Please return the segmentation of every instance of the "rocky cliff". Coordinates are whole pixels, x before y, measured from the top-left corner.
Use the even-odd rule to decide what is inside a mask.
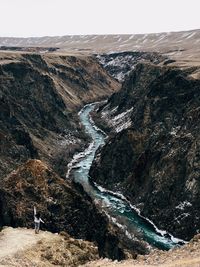
[[[45,229],[54,232],[66,231],[74,237],[92,241],[98,246],[100,256],[106,256],[113,259],[122,259],[128,256],[135,257],[137,252],[143,253],[147,251],[145,246],[134,241],[129,243],[116,227],[111,225],[107,217],[98,210],[81,186],[60,178],[59,174],[65,176],[67,164],[77,150],[82,148],[89,141],[80,124],[77,114],[79,109],[86,103],[102,99],[119,89],[120,85],[108,75],[93,57],[87,56],[68,56],[51,54],[15,53],[2,53],[0,57],[0,78],[1,82],[0,95],[1,102],[0,109],[0,147],[1,151],[0,164],[0,226],[9,225],[15,227],[23,226],[32,227],[33,215],[33,205],[36,205],[41,212],[45,221]]]
[[[24,227],[33,228],[33,206],[35,205],[40,212],[45,223],[41,228],[53,232],[58,232],[65,231],[72,236],[76,238],[92,241],[98,246],[99,255],[102,256],[120,260],[129,257],[135,257],[137,253],[144,254],[147,250],[144,245],[134,241],[127,243],[126,238],[121,238],[119,230],[110,224],[107,216],[100,212],[92,202],[91,198],[84,192],[81,186],[60,178],[55,172],[45,164],[39,160],[30,160],[24,164],[0,181],[0,226],[6,225],[14,227]]]
[[[126,52],[122,52],[97,55],[96,56],[99,62],[110,75],[116,79],[121,82],[123,82],[126,76],[134,69],[138,62],[150,62],[156,64],[158,64],[162,62],[163,64],[172,63],[172,60],[169,61],[167,57],[155,52],[144,52],[138,51],[136,52],[128,51]]]
[[[198,267],[200,264],[199,249],[200,251],[200,237],[198,233],[188,244],[181,247],[182,248],[177,248],[167,251],[156,250],[148,255],[141,256],[143,255],[138,256],[136,260],[127,260],[120,262],[114,262],[108,259],[102,259],[90,262],[83,265],[85,267],[141,267],[150,267],[154,266],[159,267]]]
[[[189,239],[200,229],[199,205],[200,193],[200,181],[199,170],[200,164],[199,151],[199,131],[200,81],[194,79],[190,76],[191,68],[183,71],[177,68],[163,67],[147,64],[139,64],[125,81],[120,91],[112,95],[106,104],[98,110],[102,118],[108,126],[118,133],[108,140],[106,144],[98,153],[90,171],[91,179],[111,190],[121,191],[135,205],[140,209],[143,215],[153,220],[158,227],[169,231],[180,238]]]
[[[0,53],[0,81],[1,85],[0,92],[0,148],[1,152],[0,163],[0,178],[11,171],[17,166],[30,158],[40,158],[51,164],[60,174],[64,176],[69,159],[73,154],[87,139],[82,130],[75,113],[85,102],[91,102],[104,97],[108,95],[119,87],[118,83],[112,80],[101,67],[92,57],[86,56],[71,56],[50,54],[12,53]]]

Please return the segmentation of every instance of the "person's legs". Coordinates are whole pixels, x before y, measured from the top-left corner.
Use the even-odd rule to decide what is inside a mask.
[[[39,234],[40,223],[35,223],[35,234]]]

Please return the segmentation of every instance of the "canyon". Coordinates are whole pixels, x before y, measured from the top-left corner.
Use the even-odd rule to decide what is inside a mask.
[[[63,259],[63,265],[74,266],[103,257],[120,260],[139,257],[138,254],[147,254],[154,249],[141,240],[129,240],[118,224],[109,218],[106,209],[102,209],[101,202],[95,201],[79,182],[74,181],[73,172],[65,179],[75,155],[85,152],[91,141],[91,137],[80,122],[78,112],[88,103],[99,101],[91,115],[95,124],[107,134],[104,145],[99,147],[89,172],[89,179],[92,185],[99,186],[125,197],[127,201],[137,209],[143,217],[151,220],[158,228],[179,238],[188,241],[199,232],[200,225],[199,206],[200,191],[199,180],[199,121],[200,87],[199,30],[185,32],[138,35],[79,36],[32,38],[0,38],[0,104],[0,226],[25,227],[32,228],[33,206],[36,205],[45,219],[44,229],[53,233],[62,232],[72,241],[72,246],[77,246],[76,239],[82,239],[94,243],[78,244],[91,256],[68,263]],[[51,266],[50,263],[45,262],[43,266]]]
[[[19,164],[24,162],[30,158],[41,158],[53,165],[59,174],[64,176],[66,172],[66,167],[73,154],[77,150],[86,142],[87,138],[82,129],[78,121],[77,112],[84,104],[105,97],[120,87],[116,81],[112,80],[93,58],[89,56],[82,57],[32,54],[10,53],[0,53],[0,60],[1,98],[1,160],[0,175],[6,174]]]
[[[200,97],[199,93],[200,81],[189,76],[191,69],[182,71],[178,68],[139,63],[124,83],[121,90],[112,95],[104,106],[98,108],[102,120],[107,122],[107,127],[116,132],[98,153],[90,171],[91,180],[113,191],[121,192],[135,205],[140,209],[143,215],[153,220],[161,229],[165,229],[179,237],[188,240],[198,233],[200,225],[199,216],[199,147],[199,129],[198,114]]]

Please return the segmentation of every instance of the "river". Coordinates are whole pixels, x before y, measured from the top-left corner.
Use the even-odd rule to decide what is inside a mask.
[[[167,250],[177,245],[185,242],[174,237],[170,234],[165,231],[160,230],[149,220],[145,218],[140,215],[138,210],[127,201],[122,195],[109,191],[108,191],[97,185],[92,185],[89,181],[89,170],[95,155],[95,153],[99,146],[105,144],[105,134],[92,123],[89,113],[95,108],[95,103],[85,106],[79,113],[80,119],[85,128],[86,133],[91,136],[92,142],[88,148],[83,152],[75,155],[70,167],[71,171],[73,168],[73,179],[77,182],[81,183],[84,189],[96,202],[100,203],[110,218],[122,228],[131,239],[131,232],[133,232],[142,239],[152,245],[160,249]]]

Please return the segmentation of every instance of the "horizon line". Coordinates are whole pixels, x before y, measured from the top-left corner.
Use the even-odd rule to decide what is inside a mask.
[[[200,30],[200,28],[195,28],[197,29],[180,30],[165,31],[157,32],[153,32],[135,33],[105,33],[107,34],[102,33],[98,34],[94,33],[88,34],[73,34],[55,35],[51,35],[33,36],[26,36],[28,37],[22,36],[0,36],[0,38],[10,38],[21,39],[38,38],[47,38],[47,37],[51,38],[56,37],[79,36],[95,36],[93,35],[99,36],[103,36],[108,35],[106,36],[119,35],[146,35],[155,34],[172,33],[186,32],[191,31],[196,31]]]

